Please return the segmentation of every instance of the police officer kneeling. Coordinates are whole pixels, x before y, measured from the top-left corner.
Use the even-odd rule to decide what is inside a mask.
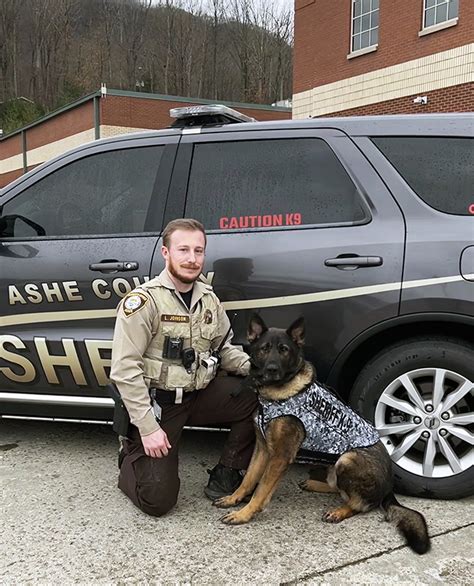
[[[144,513],[159,516],[169,511],[176,503],[180,486],[178,471],[178,445],[184,426],[227,425],[231,427],[220,461],[212,470],[205,493],[211,499],[232,493],[242,481],[241,470],[246,469],[251,457],[255,440],[252,417],[257,405],[255,396],[248,389],[240,392],[241,380],[237,377],[215,377],[218,364],[225,370],[240,375],[247,375],[250,366],[248,354],[230,345],[231,333],[229,319],[211,287],[198,279],[203,268],[206,242],[204,227],[196,220],[180,219],[170,222],[164,230],[162,252],[166,266],[159,276],[140,286],[127,295],[119,305],[113,340],[111,378],[117,387],[131,421],[127,437],[123,439],[120,461],[119,487]]]

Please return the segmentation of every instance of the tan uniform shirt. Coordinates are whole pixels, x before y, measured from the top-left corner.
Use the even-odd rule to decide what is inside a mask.
[[[151,385],[168,390],[182,388],[184,392],[205,388],[213,378],[205,368],[200,365],[201,359],[209,356],[219,345],[229,331],[230,323],[225,311],[210,285],[200,281],[194,283],[190,309],[186,307],[165,268],[159,276],[138,287],[126,296],[119,304],[113,339],[111,372],[110,377],[116,384],[130,416],[131,422],[138,427],[141,435],[147,435],[159,429],[151,407],[148,390]],[[232,331],[221,349],[221,366],[224,370],[243,375],[247,375],[250,367],[248,354],[231,345]],[[162,357],[164,341],[166,335],[183,338],[184,348],[191,347],[195,349],[197,359],[190,369],[186,370],[180,360],[170,360]]]

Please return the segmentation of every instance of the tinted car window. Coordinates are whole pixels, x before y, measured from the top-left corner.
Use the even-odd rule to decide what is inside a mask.
[[[73,162],[57,170],[26,189],[4,206],[0,223],[0,236],[11,237],[97,235],[142,232],[164,146],[118,150],[96,154]]]
[[[432,207],[440,211],[452,214],[465,215],[472,214],[472,207],[474,200],[472,188],[474,184],[474,141],[468,138],[424,137],[379,137],[371,139],[420,198]]]
[[[360,222],[366,218],[366,213],[354,184],[333,152],[322,139],[287,139],[195,144],[187,197],[186,216],[200,219],[208,229],[259,229],[277,226],[295,226],[334,223]]]

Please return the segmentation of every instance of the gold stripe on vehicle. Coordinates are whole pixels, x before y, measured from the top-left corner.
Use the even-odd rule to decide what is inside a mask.
[[[115,318],[117,309],[88,310],[63,311],[53,312],[44,312],[21,314],[13,316],[4,316],[0,317],[0,327],[49,322],[72,321],[90,319]]]
[[[474,273],[464,276],[460,275],[408,281],[404,283],[398,282],[326,291],[315,293],[302,294],[256,299],[223,302],[223,306],[227,310],[257,309],[269,307],[278,307],[320,302],[381,293],[406,289],[444,284],[462,281],[474,280]],[[0,317],[0,327],[50,322],[71,321],[93,319],[114,318],[116,314],[116,309],[107,309],[29,313]]]

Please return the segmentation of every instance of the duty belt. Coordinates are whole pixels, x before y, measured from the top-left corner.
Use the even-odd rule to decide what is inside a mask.
[[[160,389],[152,386],[149,390],[151,398],[155,400],[159,405],[172,404],[181,404],[183,401],[183,397],[185,393],[188,396],[197,391],[195,390],[185,392],[183,388],[177,388],[173,390],[168,390]]]

